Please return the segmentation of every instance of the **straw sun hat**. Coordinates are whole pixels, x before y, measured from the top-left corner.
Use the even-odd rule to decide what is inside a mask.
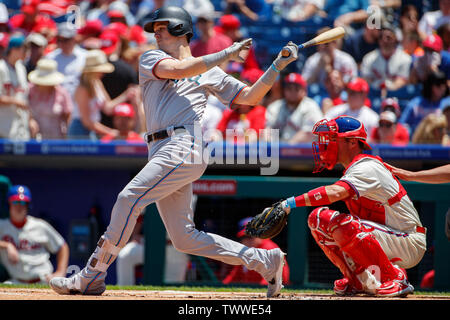
[[[39,60],[37,64],[36,69],[30,72],[28,76],[29,81],[36,85],[47,86],[54,86],[60,84],[64,81],[64,75],[57,71],[57,62],[54,60],[44,58]]]
[[[88,73],[86,72],[91,72],[110,73],[114,71],[114,65],[108,62],[106,55],[103,51],[96,49],[92,50],[89,50],[86,55],[86,59],[85,64],[83,71],[83,72]]]

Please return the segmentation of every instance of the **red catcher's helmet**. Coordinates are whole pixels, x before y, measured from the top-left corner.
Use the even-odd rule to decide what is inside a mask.
[[[312,133],[318,136],[318,140],[312,143],[313,152],[315,165],[313,173],[319,172],[326,168],[329,170],[333,169],[337,162],[338,150],[337,138],[355,138],[362,142],[364,150],[370,150],[371,149],[370,145],[366,143],[367,135],[366,130],[362,122],[355,118],[343,115],[331,120],[324,119],[317,122],[313,128]]]

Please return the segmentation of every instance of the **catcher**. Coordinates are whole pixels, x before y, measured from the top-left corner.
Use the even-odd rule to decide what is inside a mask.
[[[293,208],[304,206],[318,207],[311,212],[308,218],[308,225],[314,239],[334,265],[338,267],[344,278],[334,281],[334,292],[338,295],[351,295],[362,293],[386,297],[405,296],[413,292],[414,287],[408,282],[405,269],[411,268],[420,262],[426,250],[426,229],[422,226],[417,212],[403,187],[380,158],[362,153],[371,148],[366,141],[367,135],[363,124],[357,119],[345,115],[329,120],[321,120],[314,125],[313,132],[319,139],[313,143],[315,167],[313,172],[319,172],[325,169],[332,170],[338,162],[345,168],[343,177],[334,184],[317,188],[301,195],[283,200],[266,209],[247,224],[246,231],[248,235],[265,238],[275,236],[287,224],[287,216]],[[340,200],[344,200],[350,213],[343,213],[329,209],[327,205]]]

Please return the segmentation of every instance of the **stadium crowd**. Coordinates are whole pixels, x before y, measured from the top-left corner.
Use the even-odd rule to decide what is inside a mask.
[[[194,57],[218,51],[245,37],[251,37],[255,40],[244,63],[231,62],[221,66],[226,72],[250,84],[256,82],[272,59],[271,53],[282,49],[269,30],[280,30],[280,37],[296,28],[306,31],[311,37],[335,26],[342,26],[348,31],[345,38],[299,53],[303,57],[280,75],[277,83],[258,106],[235,105],[228,109],[213,97],[209,99],[202,124],[204,132],[214,130],[211,139],[223,139],[227,130],[243,132],[242,140],[233,136],[235,142],[267,139],[267,128],[279,129],[281,142],[296,143],[311,142],[311,128],[318,120],[345,114],[361,119],[368,131],[370,142],[397,145],[416,143],[450,145],[450,100],[449,96],[450,56],[450,0],[440,0],[425,7],[421,1],[379,0],[354,1],[318,0],[133,0],[124,1],[98,0],[83,1],[69,0],[48,1],[27,0],[1,0],[0,8],[0,138],[19,140],[38,139],[90,139],[103,141],[122,140],[141,143],[146,132],[138,76],[139,57],[142,53],[157,46],[153,35],[143,31],[142,27],[151,12],[164,5],[181,5],[192,15],[196,33],[190,44]],[[262,25],[267,32],[266,39],[253,31]],[[271,48],[263,46],[263,40],[272,41]]]

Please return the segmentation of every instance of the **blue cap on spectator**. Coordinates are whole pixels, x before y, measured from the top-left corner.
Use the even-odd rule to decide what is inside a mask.
[[[14,35],[10,37],[8,47],[8,51],[13,48],[18,48],[24,45],[25,41],[25,36],[21,35]]]

